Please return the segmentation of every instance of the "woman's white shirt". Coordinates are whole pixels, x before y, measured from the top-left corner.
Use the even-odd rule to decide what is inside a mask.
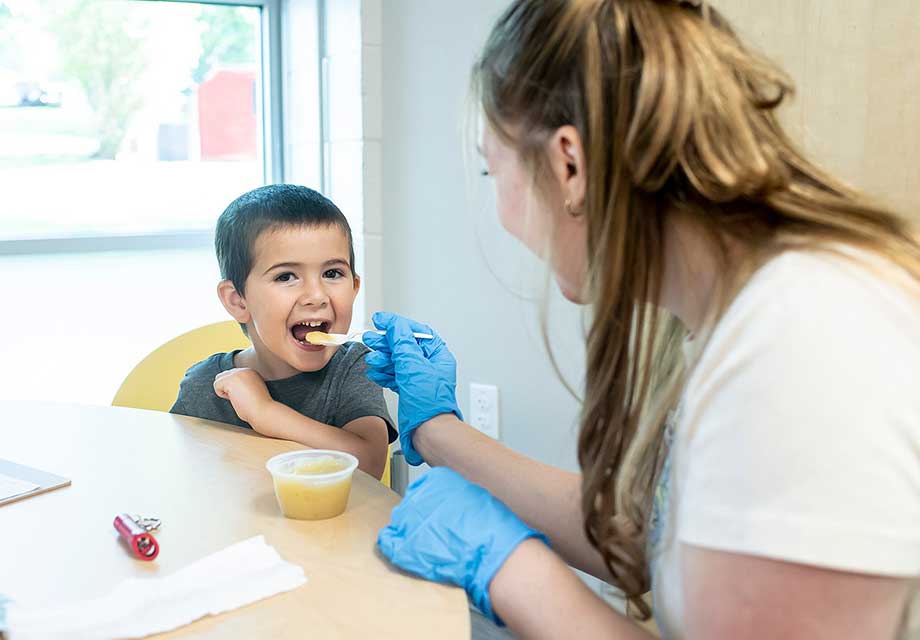
[[[783,253],[759,269],[737,296],[717,326],[687,384],[674,427],[671,453],[656,496],[655,522],[650,545],[656,620],[665,639],[681,639],[684,619],[680,543],[834,569],[886,576],[920,577],[920,286],[901,270],[877,256],[845,249],[848,255],[799,251]],[[920,589],[913,589],[910,619],[902,638],[920,638]]]

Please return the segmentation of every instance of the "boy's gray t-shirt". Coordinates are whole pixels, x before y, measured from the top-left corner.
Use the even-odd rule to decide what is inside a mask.
[[[285,379],[266,381],[266,386],[272,398],[302,414],[324,424],[341,428],[359,417],[374,416],[382,418],[387,424],[389,443],[395,441],[397,434],[387,410],[381,388],[367,378],[364,355],[370,350],[361,343],[351,342],[339,347],[325,367],[318,371],[301,373]],[[239,350],[213,355],[189,368],[181,382],[178,397],[169,412],[252,428],[238,417],[230,402],[217,396],[212,386],[217,373],[234,368],[234,358]]]

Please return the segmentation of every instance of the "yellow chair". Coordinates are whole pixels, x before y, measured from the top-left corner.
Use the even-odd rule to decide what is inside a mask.
[[[187,369],[192,365],[216,353],[246,348],[251,344],[235,321],[223,321],[200,327],[176,337],[157,348],[136,365],[123,382],[112,401],[112,405],[168,412],[178,396],[180,383]]]
[[[179,336],[158,347],[135,366],[122,383],[113,400],[111,405],[167,412],[171,408],[177,397],[180,383],[187,369],[192,365],[216,353],[246,348],[251,344],[235,321],[223,321],[200,327]],[[390,462],[388,453],[385,468],[381,482],[390,487]]]

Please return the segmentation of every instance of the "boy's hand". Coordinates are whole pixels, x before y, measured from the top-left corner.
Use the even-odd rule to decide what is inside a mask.
[[[259,431],[256,426],[257,418],[274,400],[270,396],[264,381],[257,371],[249,368],[235,368],[219,373],[214,379],[214,390],[217,396],[229,400],[240,419],[250,424],[254,430]]]

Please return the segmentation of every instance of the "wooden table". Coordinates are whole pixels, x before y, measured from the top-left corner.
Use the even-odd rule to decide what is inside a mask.
[[[277,453],[304,447],[292,443],[265,438],[251,431],[208,421],[134,409],[45,404],[0,403],[0,457],[72,479],[71,486],[0,507],[0,590],[25,604],[71,602],[103,595],[124,578],[167,575],[233,543],[261,534],[288,561],[302,566],[309,581],[300,588],[156,637],[235,638],[399,638],[467,639],[470,635],[467,601],[461,590],[412,578],[391,567],[375,547],[377,531],[385,524],[399,496],[360,471],[356,472],[346,514],[316,523],[286,519],[280,514],[265,461]],[[148,563],[132,559],[119,541],[111,522],[119,511],[161,517],[164,525],[156,535],[162,549],[158,558]]]

